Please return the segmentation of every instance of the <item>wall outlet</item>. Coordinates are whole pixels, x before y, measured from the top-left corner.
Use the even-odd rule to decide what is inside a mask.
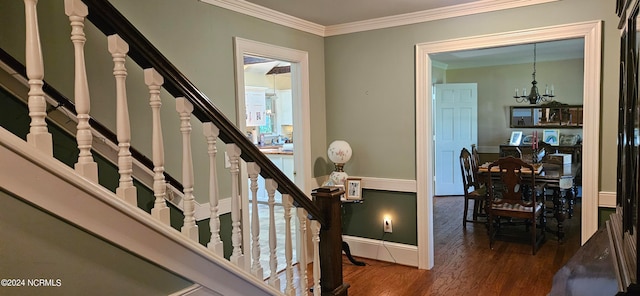
[[[392,222],[391,218],[385,217],[383,221],[383,231],[386,233],[392,233]]]

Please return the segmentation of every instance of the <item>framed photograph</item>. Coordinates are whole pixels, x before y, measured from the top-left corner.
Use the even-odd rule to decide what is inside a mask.
[[[512,131],[509,143],[509,145],[514,146],[519,146],[522,138],[522,131]]]
[[[346,183],[345,181],[346,186],[345,191],[346,199],[349,200],[358,200],[362,199],[362,186],[361,179],[359,178],[347,178]]]
[[[521,143],[523,145],[531,145],[533,142],[533,135],[527,135],[523,137]]]
[[[543,130],[543,136],[542,140],[547,143],[553,146],[558,146],[559,144],[559,130]]]

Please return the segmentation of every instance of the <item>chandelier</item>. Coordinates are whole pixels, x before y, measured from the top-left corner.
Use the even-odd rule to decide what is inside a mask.
[[[531,92],[527,95],[526,87],[522,89],[522,95],[519,95],[518,89],[516,88],[514,97],[518,103],[528,102],[531,104],[537,104],[542,101],[546,101],[550,98],[554,97],[554,86],[552,85],[550,90],[547,84],[545,87],[545,92],[541,95],[538,90],[537,83],[535,75],[536,75],[536,44],[534,44],[534,55],[533,64],[532,83]]]

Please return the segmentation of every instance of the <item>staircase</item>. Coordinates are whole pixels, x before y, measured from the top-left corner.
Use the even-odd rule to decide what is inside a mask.
[[[309,195],[303,192],[245,137],[230,120],[169,61],[120,13],[106,0],[59,0],[64,9],[70,26],[74,55],[73,104],[44,81],[43,51],[39,31],[37,0],[24,0],[26,27],[25,66],[3,53],[3,69],[28,88],[28,113],[30,123],[26,141],[0,127],[0,193],[11,195],[182,278],[193,285],[171,295],[308,295],[347,295],[348,284],[342,282],[340,198],[342,191],[336,188],[318,188]],[[91,103],[86,66],[90,61],[85,60],[85,23],[87,19],[104,34],[113,63],[113,77],[116,89],[112,96],[116,101],[116,132],[111,131],[90,116]],[[289,232],[278,233],[273,226],[273,213],[269,218],[269,254],[260,254],[258,210],[251,211],[250,225],[242,225],[242,215],[250,210],[241,208],[242,199],[253,200],[252,205],[256,205],[258,175],[263,176],[269,197],[269,208],[273,209],[276,190],[283,195],[285,228],[290,229],[295,214],[300,224],[300,237],[311,237],[311,247],[304,239],[296,243]],[[210,241],[203,243],[196,219],[193,148],[192,120],[200,121],[208,152]],[[141,70],[148,94],[148,101],[153,119],[150,123],[152,155],[145,155],[132,146],[130,106],[138,97],[131,100],[127,97],[127,77],[131,71]],[[73,169],[53,157],[55,144],[50,132],[48,110],[65,109],[76,124],[74,129],[78,153]],[[181,151],[164,151],[161,95],[167,92],[174,98],[182,141]],[[96,161],[96,138],[109,140],[119,176],[117,188],[110,190],[99,184],[100,167]],[[221,188],[231,192],[231,255],[225,258],[220,232],[221,224],[219,210]],[[154,199],[149,213],[139,207],[140,199],[134,181],[141,177],[141,171],[149,176],[148,185],[152,191]],[[182,177],[180,181],[165,172],[165,155],[179,158],[182,164]],[[239,173],[244,162],[248,171],[251,192],[250,196],[242,196]],[[292,263],[292,244],[296,244],[303,254],[313,254],[313,268],[309,273],[307,256],[300,256],[297,266]],[[278,275],[276,250],[285,248],[286,265],[282,284]],[[183,217],[180,227],[172,226],[172,204],[181,208]],[[218,147],[223,147],[229,159],[230,168],[219,165]],[[251,233],[251,246],[243,245],[243,232]],[[260,256],[269,256],[270,267],[260,266]],[[276,244],[277,235],[285,235],[285,245]],[[61,42],[69,42],[69,35],[54,37]],[[128,61],[134,61],[140,68],[127,69]],[[262,277],[265,268],[270,268],[269,278]]]

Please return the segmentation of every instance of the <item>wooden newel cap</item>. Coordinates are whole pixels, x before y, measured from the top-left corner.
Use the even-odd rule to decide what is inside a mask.
[[[326,187],[322,187],[314,189],[311,194],[313,196],[321,196],[325,197],[330,196],[337,196],[341,195],[345,192],[342,188],[331,186],[324,186]]]

